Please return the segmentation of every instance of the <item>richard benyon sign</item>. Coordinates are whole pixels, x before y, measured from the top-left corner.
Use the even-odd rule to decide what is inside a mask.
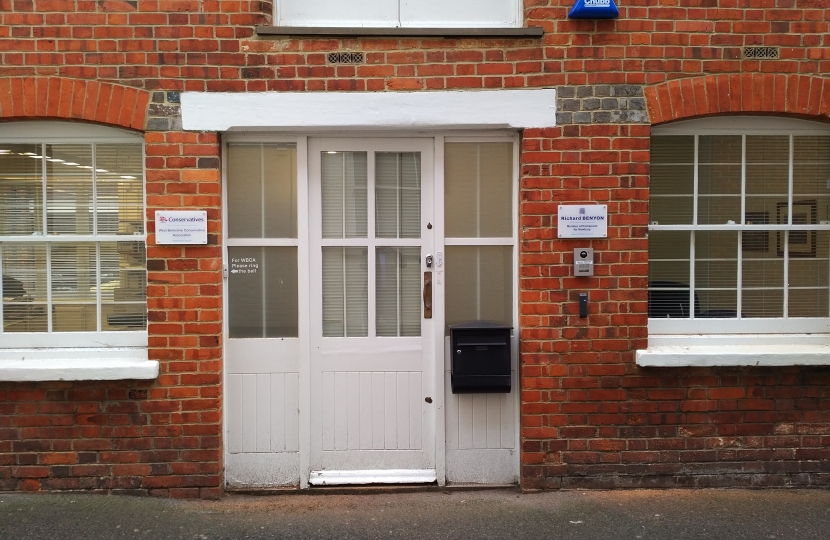
[[[558,238],[607,238],[607,205],[558,205]]]

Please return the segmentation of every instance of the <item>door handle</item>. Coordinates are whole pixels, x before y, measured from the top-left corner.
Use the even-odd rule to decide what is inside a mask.
[[[423,294],[424,312],[424,319],[432,319],[432,272],[427,270],[424,274]]]

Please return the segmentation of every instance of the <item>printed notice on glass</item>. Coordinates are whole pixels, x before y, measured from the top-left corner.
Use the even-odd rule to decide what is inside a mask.
[[[231,257],[230,262],[230,272],[232,275],[245,274],[256,274],[259,268],[259,264],[256,258],[252,257]]]
[[[607,205],[558,205],[558,238],[607,238]]]
[[[156,245],[175,244],[207,244],[207,211],[155,211]]]

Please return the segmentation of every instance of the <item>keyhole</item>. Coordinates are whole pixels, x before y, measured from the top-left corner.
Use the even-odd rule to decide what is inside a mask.
[[[431,223],[428,223],[427,228],[428,229],[430,229],[431,231],[432,227]]]

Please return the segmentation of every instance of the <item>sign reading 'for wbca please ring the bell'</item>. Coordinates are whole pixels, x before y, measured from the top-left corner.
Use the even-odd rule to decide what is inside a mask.
[[[607,238],[607,205],[558,205],[558,238]]]
[[[156,211],[155,215],[156,245],[173,244],[207,244],[207,211]]]

